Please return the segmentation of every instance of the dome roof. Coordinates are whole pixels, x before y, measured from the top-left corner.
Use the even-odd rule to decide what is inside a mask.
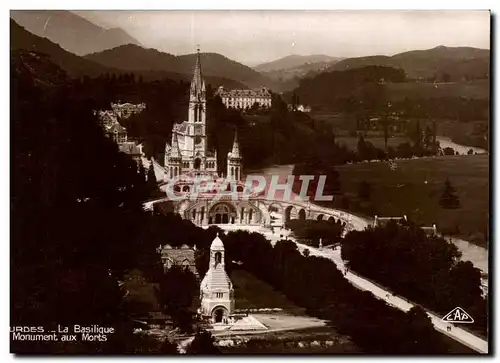
[[[210,248],[211,250],[216,249],[224,249],[224,246],[222,241],[217,234],[216,238],[213,241]]]

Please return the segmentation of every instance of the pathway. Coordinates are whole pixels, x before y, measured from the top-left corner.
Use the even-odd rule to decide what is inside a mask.
[[[345,266],[340,254],[340,248],[334,250],[330,249],[319,249],[302,244],[298,242],[292,237],[290,237],[290,231],[286,230],[279,231],[279,229],[273,234],[271,230],[266,228],[257,226],[231,225],[219,225],[219,227],[225,230],[234,230],[241,229],[260,233],[270,240],[273,245],[282,238],[279,236],[282,235],[296,244],[300,252],[307,248],[310,252],[310,255],[318,256],[326,258],[334,262],[341,271],[345,271]],[[430,312],[427,312],[436,330],[481,353],[488,353],[488,342],[461,328],[441,321],[442,318]],[[400,297],[392,295],[392,293],[384,288],[350,271],[344,275],[346,279],[359,289],[372,292],[378,299],[384,300],[387,304],[395,307],[403,311],[409,311],[415,304]],[[450,332],[446,331],[448,326],[452,327]]]

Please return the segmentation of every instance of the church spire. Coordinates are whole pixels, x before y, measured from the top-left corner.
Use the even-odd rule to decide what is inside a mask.
[[[172,143],[170,155],[170,158],[181,158],[181,155],[178,141],[177,134],[176,132],[173,132],[172,139]]]
[[[231,153],[231,157],[235,159],[239,159],[240,158],[239,145],[237,133],[237,130],[235,130],[235,134],[234,138],[233,145]]]
[[[200,51],[199,45],[197,48],[196,62],[194,70],[193,78],[191,84],[191,93],[195,95],[199,95],[200,92],[204,92],[205,90],[205,84],[203,80],[201,68]]]

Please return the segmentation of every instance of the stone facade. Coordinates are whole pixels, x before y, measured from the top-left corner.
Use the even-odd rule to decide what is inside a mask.
[[[210,261],[208,270],[200,285],[200,299],[201,301],[200,314],[205,317],[209,317],[213,323],[223,323],[234,311],[234,293],[233,286],[225,270],[225,252],[223,243],[218,236],[213,241],[210,248]]]
[[[217,155],[216,151],[212,152],[207,149],[206,120],[206,89],[202,74],[199,50],[194,72],[193,78],[191,82],[188,115],[188,120],[173,126],[172,132],[171,143],[166,142],[164,164],[167,171],[167,179],[175,178],[190,171],[195,170],[200,173],[213,173],[217,172]]]
[[[195,249],[185,245],[175,248],[169,245],[167,245],[158,248],[161,254],[161,258],[164,266],[164,270],[166,271],[175,265],[180,266],[184,268],[188,268],[193,274],[197,275],[195,260]]]
[[[266,108],[270,108],[272,104],[272,98],[271,94],[267,88],[263,87],[259,90],[226,90],[221,86],[218,90],[216,94],[220,96],[223,103],[227,108],[246,109],[251,108],[254,104],[258,103],[262,107]]]
[[[146,107],[145,103],[135,104],[127,103],[123,103],[117,102],[119,103],[111,103],[111,107],[115,115],[121,118],[125,118],[125,119],[135,114],[137,114],[143,111]]]
[[[236,200],[218,195],[222,191],[232,190],[236,193],[243,193],[245,183],[241,182],[242,176],[243,160],[240,150],[237,133],[235,133],[232,149],[227,155],[227,173],[225,178],[218,175],[217,170],[217,152],[209,153],[207,149],[205,84],[202,77],[199,52],[191,86],[188,120],[181,124],[175,125],[172,131],[172,143],[166,145],[165,154],[165,184],[160,188],[166,192],[180,196],[182,200],[174,202],[174,212],[198,225],[242,223],[249,224],[257,224],[261,222],[262,214],[258,206],[251,202],[240,199]]]

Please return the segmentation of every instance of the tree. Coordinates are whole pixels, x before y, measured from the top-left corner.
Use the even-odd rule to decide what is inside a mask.
[[[151,161],[150,166],[147,173],[147,186],[150,193],[153,193],[158,189],[156,176],[154,170],[153,158],[151,158]]]
[[[294,91],[292,94],[292,110],[295,111],[297,110],[297,107],[299,103],[299,98]]]
[[[424,147],[428,150],[432,149],[433,145],[433,132],[431,128],[427,125],[425,131],[423,139]]]
[[[474,154],[474,150],[472,148],[468,150],[467,155],[473,155]]]
[[[178,349],[176,344],[167,339],[161,344],[160,349],[160,354],[174,355],[179,354]]]
[[[186,354],[207,355],[213,355],[220,354],[220,350],[214,345],[214,339],[210,333],[206,331],[201,331],[196,334],[193,340],[190,345],[186,349]]]
[[[404,344],[406,345],[405,349],[405,353],[411,353],[420,354],[425,351],[426,354],[439,352],[440,346],[439,333],[436,332],[431,321],[430,317],[426,314],[425,310],[418,306],[414,306],[407,312],[406,316],[408,331]]]
[[[389,129],[389,123],[387,115],[383,117],[383,123],[384,141],[385,149],[383,149],[387,152],[388,145]]]
[[[412,136],[412,140],[416,149],[420,149],[422,146],[422,132],[420,124],[420,120],[417,120],[416,125],[414,132]]]
[[[455,155],[455,151],[454,149],[450,147],[447,147],[443,149],[443,154],[449,156]]]
[[[166,272],[160,284],[160,290],[161,300],[166,312],[171,315],[175,325],[184,331],[188,331],[191,329],[192,319],[192,314],[190,311],[193,301],[194,296],[198,293],[198,288],[196,278],[189,270],[180,268],[180,266],[174,265]]]
[[[453,289],[450,304],[455,304],[458,306],[465,307],[474,305],[477,301],[481,299],[482,292],[481,287],[481,271],[473,266],[472,262],[468,261],[460,261],[454,266],[453,266],[450,272],[450,280],[452,286],[460,286],[460,289]]]
[[[99,121],[93,111],[102,107],[104,102],[97,93],[87,92],[88,80],[85,85],[78,80],[71,80],[65,77],[57,78],[48,85],[35,79],[24,62],[17,63],[13,57],[11,71],[11,106],[12,136],[14,140],[23,140],[13,144],[12,153],[16,161],[12,167],[13,184],[11,204],[12,210],[11,243],[12,280],[11,299],[11,320],[13,325],[35,324],[48,327],[55,322],[62,324],[94,324],[117,326],[127,319],[123,314],[121,303],[125,292],[119,285],[126,271],[136,268],[143,255],[156,248],[146,239],[142,239],[144,224],[149,216],[142,209],[141,185],[145,176],[139,174],[137,164],[128,155],[118,152],[117,145],[104,136]],[[77,348],[73,345],[61,342],[61,347],[44,345],[45,353],[52,351],[69,352]],[[81,347],[85,351],[95,351],[95,346],[86,344]],[[51,68],[37,74],[36,77],[45,77]],[[98,81],[102,89],[106,87],[104,77]],[[116,251],[120,251],[120,258],[116,258]],[[124,334],[132,334],[129,328]]]
[[[436,141],[437,133],[437,124],[435,120],[433,120],[432,125],[432,150],[433,154],[437,154],[438,148],[437,139]]]
[[[358,194],[359,198],[366,201],[370,200],[371,194],[371,184],[365,181],[361,181],[358,187]]]
[[[455,209],[460,207],[460,203],[459,198],[456,192],[449,179],[447,178],[445,181],[444,189],[442,195],[441,195],[439,203],[442,208],[449,209]]]
[[[366,143],[362,134],[361,132],[359,135],[357,146],[357,149],[358,153],[363,160],[364,158],[364,157],[367,153],[367,148]]]

